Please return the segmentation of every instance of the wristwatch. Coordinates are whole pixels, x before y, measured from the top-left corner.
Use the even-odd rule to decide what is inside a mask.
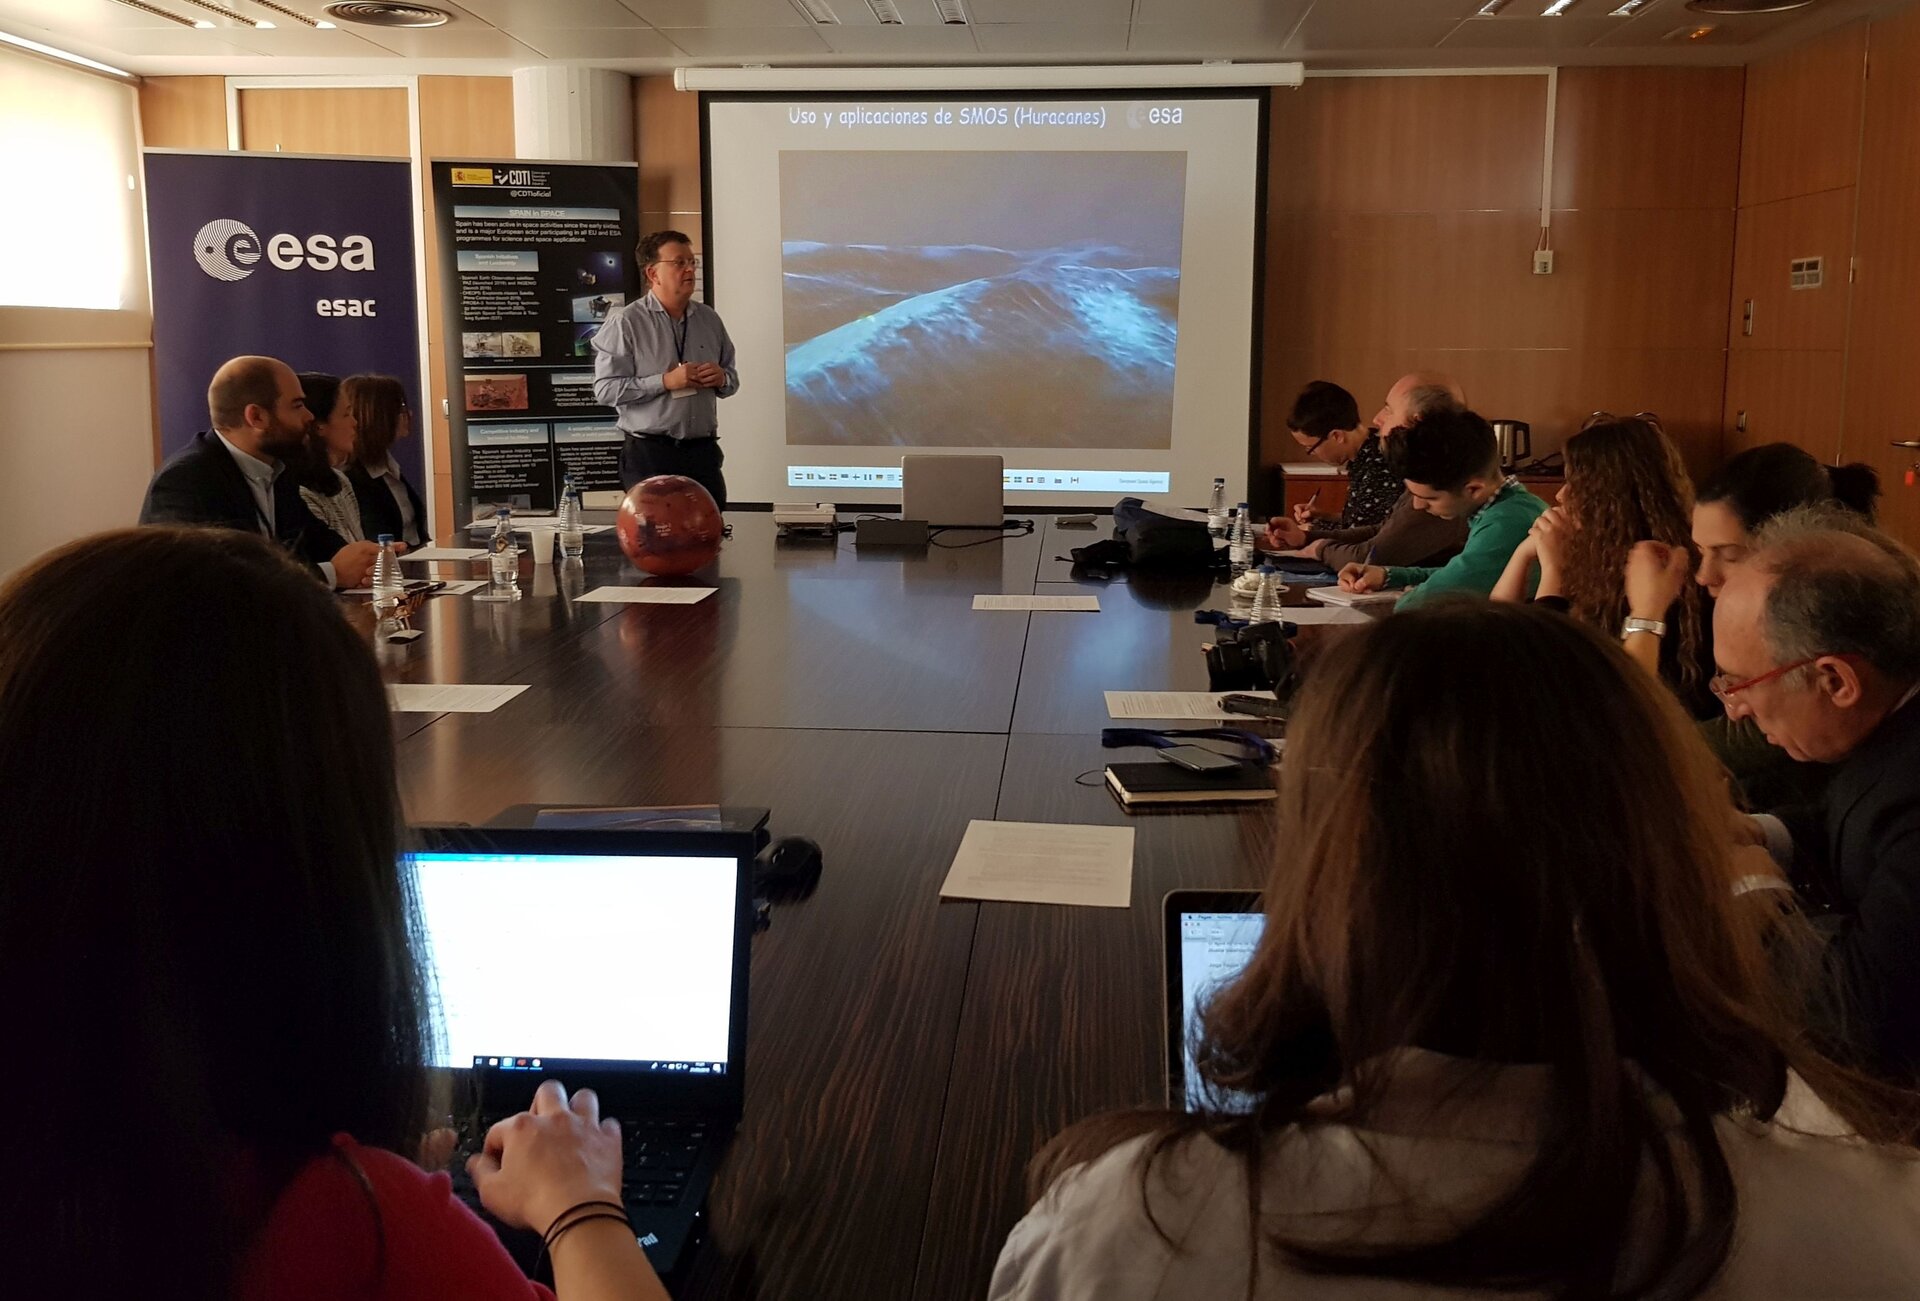
[[[1668,628],[1664,621],[1630,616],[1624,620],[1620,636],[1623,640],[1629,636],[1638,633],[1650,634],[1656,637],[1664,637]]]

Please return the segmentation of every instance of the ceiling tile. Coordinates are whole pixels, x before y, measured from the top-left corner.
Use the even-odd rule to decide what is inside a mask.
[[[621,0],[624,5],[656,28],[732,28],[809,27],[813,25],[787,0]],[[849,0],[833,0],[841,5]]]
[[[975,24],[973,30],[978,48],[982,53],[1009,56],[1037,56],[1067,58],[1089,56],[1105,58],[1125,54],[1128,48],[1129,24],[1122,23],[1071,24],[1051,23]]]
[[[1314,5],[1300,26],[1295,44],[1303,51],[1418,50],[1433,48],[1480,6],[1472,0],[1371,0],[1366,5],[1322,1]]]
[[[1289,47],[1288,33],[1280,30],[1262,31],[1203,29],[1187,24],[1136,24],[1131,31],[1128,53],[1175,58],[1215,58],[1245,61],[1277,57]]]
[[[1037,23],[1059,23],[1082,24],[1127,22],[1133,18],[1134,0],[962,0],[965,11],[974,24]],[[932,0],[896,0],[911,24],[916,18],[909,10],[922,7],[933,10]],[[1240,0],[1241,8],[1245,7],[1246,0]]]
[[[643,20],[617,0],[460,0],[463,7],[475,16],[498,27],[515,32],[526,29],[609,29],[644,26]]]
[[[171,57],[194,56],[246,58],[251,51],[231,42],[248,33],[237,27],[226,32],[204,31],[182,28],[90,33],[86,39],[100,46],[130,56],[157,55]],[[58,33],[48,33],[47,43],[59,45]]]
[[[476,22],[433,29],[417,30],[370,28],[357,29],[367,40],[396,53],[412,58],[515,59],[531,61],[537,57],[534,52],[505,33]]]
[[[657,58],[673,58],[683,53],[658,31],[642,26],[608,29],[536,29],[516,28],[514,35],[545,58],[572,60]]]
[[[660,31],[676,46],[691,57],[710,59],[756,60],[777,57],[804,57],[830,53],[829,48],[811,24],[804,27],[751,28],[664,28]]]
[[[223,39],[253,53],[269,55],[353,59],[392,57],[392,52],[353,32],[342,30],[315,30],[282,18],[276,27],[271,29],[233,28],[221,34]]]
[[[978,53],[971,28],[963,25],[943,25],[917,27],[893,25],[868,27],[821,26],[814,29],[831,50],[837,53],[863,55],[881,59],[893,56],[918,57],[937,55],[970,58]]]
[[[1693,43],[1667,39],[1668,34],[1679,28],[1692,28],[1711,25],[1716,29],[1703,45],[1743,44],[1766,37],[1795,22],[1805,15],[1789,13],[1734,16],[1699,14],[1686,10],[1681,0],[1648,9],[1597,40],[1595,46],[1611,48],[1624,47],[1682,49]]]
[[[1598,17],[1531,18],[1517,21],[1477,20],[1460,23],[1441,44],[1445,49],[1478,48],[1508,50],[1560,50],[1587,46],[1612,33],[1613,27],[1627,21],[1603,15]]]
[[[1312,6],[1314,0],[1260,0],[1259,4],[1245,0],[1136,0],[1134,23],[1142,25],[1187,25],[1210,29],[1219,26],[1241,29],[1290,32]],[[1356,0],[1320,0],[1324,3],[1352,4]]]

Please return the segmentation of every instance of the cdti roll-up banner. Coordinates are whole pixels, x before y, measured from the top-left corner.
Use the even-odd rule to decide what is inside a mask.
[[[144,154],[162,453],[172,455],[209,426],[206,389],[218,366],[234,356],[253,354],[279,358],[297,371],[397,376],[408,391],[412,435],[394,444],[392,457],[425,499],[432,496],[424,465],[417,291],[411,165],[407,160],[320,157],[267,153],[148,150]]]
[[[456,506],[510,505],[544,511],[554,508],[560,484],[569,473],[583,490],[618,489],[621,435],[613,410],[594,401],[592,337],[609,316],[637,298],[642,276],[634,261],[639,219],[636,165],[434,160],[432,168],[442,280]]]

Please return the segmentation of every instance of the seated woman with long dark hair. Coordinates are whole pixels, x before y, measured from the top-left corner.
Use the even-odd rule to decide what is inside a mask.
[[[411,872],[403,860],[389,716],[374,657],[329,596],[266,539],[230,531],[144,529],[101,535],[47,555],[0,587],[0,987],[9,991],[5,1038],[11,1068],[33,1098],[8,1124],[0,1192],[13,1293],[23,1297],[378,1298],[528,1299],[553,1295],[525,1279],[491,1230],[452,1196],[447,1176],[417,1167],[427,1121],[428,1006]],[[531,1112],[501,1123],[469,1166],[485,1204],[507,1223],[560,1232],[551,1255],[560,1298],[665,1298],[628,1226],[576,1208],[621,1197],[620,1139],[589,1090],[573,1095],[547,1080]]]
[[[1691,522],[1691,548],[1649,535],[1629,552],[1623,578],[1632,610],[1664,610],[1696,591],[1705,593],[1709,626],[1712,600],[1717,597],[1729,571],[1745,563],[1763,526],[1781,514],[1804,507],[1825,507],[1855,513],[1871,523],[1880,492],[1877,472],[1864,462],[1830,467],[1796,445],[1777,443],[1753,447],[1730,458],[1698,491]],[[1748,806],[1763,809],[1815,799],[1827,778],[1826,766],[1797,762],[1768,742],[1752,719],[1730,720],[1716,710],[1704,725],[1707,737]],[[1643,648],[1628,644],[1642,662],[1651,666]]]
[[[1781,1298],[1909,1296],[1920,1273],[1920,1156],[1901,1146],[1915,1122],[1912,1101],[1834,1067],[1808,1049],[1793,999],[1772,971],[1765,940],[1787,922],[1734,887],[1748,864],[1729,842],[1727,804],[1712,760],[1674,698],[1603,635],[1574,620],[1519,604],[1458,602],[1398,615],[1357,632],[1350,652],[1316,667],[1292,718],[1280,781],[1278,858],[1266,886],[1264,934],[1244,971],[1214,997],[1199,1028],[1195,1054],[1210,1089],[1236,1103],[1188,1114],[1136,1110],[1075,1125],[1039,1154],[1032,1173],[1038,1201],[1007,1239],[989,1295],[992,1301],[1136,1301],[1141,1298],[1410,1298],[1441,1294],[1610,1298]]]
[[[1720,710],[1707,685],[1714,675],[1709,618],[1699,592],[1681,589],[1650,613],[1632,605],[1625,579],[1627,558],[1639,540],[1656,539],[1682,552],[1687,548],[1693,504],[1692,486],[1677,448],[1650,416],[1621,417],[1594,416],[1565,445],[1566,477],[1555,507],[1536,521],[1493,593],[1495,599],[1524,600],[1528,573],[1537,568],[1540,581],[1532,599],[1561,609],[1605,633],[1622,638],[1629,651],[1659,674],[1695,717],[1710,717]]]
[[[356,421],[356,453],[344,469],[358,500],[364,534],[372,538],[386,533],[412,547],[423,546],[430,540],[426,508],[414,485],[407,480],[391,454],[395,443],[412,435],[412,419],[405,386],[395,377],[373,374],[350,375],[342,384],[339,400]]]
[[[313,515],[346,542],[365,541],[358,500],[343,469],[353,458],[357,445],[356,424],[350,405],[339,401],[341,381],[333,375],[317,372],[301,372],[299,378],[313,424],[301,456],[295,459],[289,469],[296,477],[301,498]]]

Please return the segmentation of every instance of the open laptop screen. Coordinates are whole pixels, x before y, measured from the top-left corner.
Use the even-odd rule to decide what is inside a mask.
[[[1208,892],[1183,907],[1179,901],[1183,893],[1201,896],[1201,892],[1177,892],[1169,898],[1169,940],[1178,945],[1169,962],[1169,1055],[1173,1101],[1187,1109],[1235,1110],[1246,1105],[1243,1099],[1215,1097],[1199,1073],[1193,1053],[1195,1032],[1200,1018],[1213,996],[1241,973],[1257,947],[1265,925],[1265,915],[1258,910],[1258,895],[1248,891],[1239,899],[1224,897],[1228,892]]]
[[[712,1076],[739,1069],[729,1058],[740,871],[735,857],[605,852],[435,852],[411,854],[431,960],[437,1066],[517,1068],[546,1074],[586,1068]]]

